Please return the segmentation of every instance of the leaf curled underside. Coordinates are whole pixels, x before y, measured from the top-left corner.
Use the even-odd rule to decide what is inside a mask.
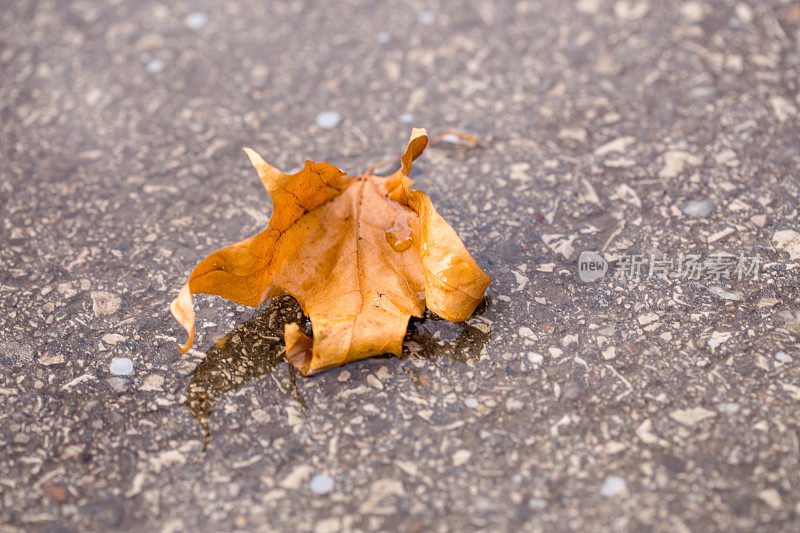
[[[313,340],[305,335],[295,323],[285,327],[286,358],[305,375],[375,355],[389,353],[400,355],[409,316],[421,316],[426,307],[448,320],[461,322],[470,316],[491,281],[466,250],[453,228],[437,213],[427,195],[411,188],[410,172],[413,161],[424,151],[428,140],[425,129],[414,129],[398,170],[388,178],[370,175],[350,176],[329,164],[306,161],[303,169],[292,175],[280,172],[249,147],[244,149],[275,205],[267,229],[258,234],[214,252],[196,266],[170,307],[173,314],[190,335],[183,351],[190,349],[194,338],[193,293],[215,294],[242,305],[255,306],[276,295],[293,295],[312,322]]]

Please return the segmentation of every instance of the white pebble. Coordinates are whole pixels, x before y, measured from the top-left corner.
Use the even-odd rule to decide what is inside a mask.
[[[601,495],[605,497],[612,497],[617,495],[623,492],[626,488],[626,483],[624,479],[618,476],[611,476],[606,479],[603,485],[600,490]]]
[[[717,404],[717,410],[725,414],[731,415],[736,413],[740,409],[740,405],[735,402],[728,402],[724,403]]]
[[[531,498],[528,502],[529,507],[535,510],[539,510],[540,511],[546,508],[547,503],[546,500],[538,498]]]
[[[134,369],[132,360],[128,358],[125,357],[121,358],[116,358],[112,360],[109,366],[109,369],[112,374],[119,376],[127,376],[133,374]]]
[[[535,365],[540,365],[543,361],[543,355],[538,353],[532,352],[528,352],[527,357],[530,362]]]
[[[431,11],[426,10],[419,13],[418,18],[419,23],[426,26],[432,25],[436,19],[436,15]]]
[[[679,10],[685,19],[691,23],[697,23],[703,20],[705,15],[703,6],[700,2],[694,1],[689,1],[682,4]]]
[[[780,363],[786,360],[788,356],[784,351],[778,351],[775,355],[776,361],[777,359]]]
[[[146,66],[146,70],[150,73],[154,74],[159,73],[163,71],[165,67],[164,61],[158,58],[153,58],[147,62]]]
[[[378,32],[377,38],[379,43],[384,44],[388,44],[392,39],[390,32],[383,31],[379,33]]]
[[[703,217],[707,215],[712,211],[713,207],[710,202],[702,200],[692,201],[684,203],[681,209],[685,215],[693,217]]]
[[[476,408],[478,405],[478,401],[475,397],[472,397],[464,399],[464,403],[466,407],[471,408]]]
[[[342,119],[342,115],[334,111],[325,110],[319,113],[316,117],[316,124],[320,127],[324,129],[332,129],[336,127],[341,123]]]
[[[400,115],[399,119],[402,123],[406,124],[410,124],[415,121],[414,120],[414,115],[410,113],[404,113]]]
[[[194,12],[188,13],[184,19],[184,23],[190,28],[195,30],[200,29],[206,26],[209,22],[209,18],[207,14],[203,12],[196,11]]]
[[[330,476],[326,474],[318,474],[312,478],[309,485],[312,492],[320,495],[329,493],[333,489],[334,483],[334,479]]]

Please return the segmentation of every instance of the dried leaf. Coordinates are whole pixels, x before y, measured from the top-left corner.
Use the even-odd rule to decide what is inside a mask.
[[[350,176],[329,164],[306,161],[304,169],[289,176],[270,166],[252,149],[244,148],[275,206],[266,231],[217,251],[197,265],[171,306],[172,313],[190,335],[183,352],[192,346],[194,335],[193,293],[215,294],[244,305],[256,306],[273,297],[286,294],[294,296],[312,323],[313,340],[308,338],[295,323],[285,327],[286,358],[305,375],[382,353],[400,354],[409,316],[422,316],[426,306],[447,320],[462,321],[471,315],[491,280],[476,264],[451,226],[437,213],[427,195],[410,188],[411,163],[423,152],[428,140],[425,129],[414,129],[399,170],[387,178],[370,175]]]

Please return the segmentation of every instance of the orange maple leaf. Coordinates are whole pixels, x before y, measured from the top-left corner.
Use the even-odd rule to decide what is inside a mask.
[[[295,323],[285,325],[286,358],[305,375],[382,353],[400,354],[409,316],[421,317],[426,307],[450,321],[463,321],[471,315],[491,280],[472,258],[451,226],[437,213],[427,195],[411,188],[411,164],[425,149],[428,139],[425,129],[414,129],[398,170],[388,178],[375,176],[369,171],[360,176],[349,176],[328,163],[305,162],[305,167],[294,175],[284,174],[264,161],[253,149],[244,148],[275,206],[266,231],[213,253],[196,266],[169,309],[190,335],[183,353],[191,347],[194,337],[193,293],[215,294],[244,305],[256,306],[273,297],[287,294],[295,297],[312,324],[313,339],[308,338]]]

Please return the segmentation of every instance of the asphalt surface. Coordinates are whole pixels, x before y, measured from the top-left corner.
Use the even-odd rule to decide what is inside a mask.
[[[800,530],[800,200],[800,6],[790,0],[730,1],[309,2],[5,1],[0,1],[0,529],[4,531],[373,531],[631,530],[635,531]],[[198,336],[194,352],[178,354],[184,334],[167,309],[191,268],[210,252],[263,229],[272,207],[240,147],[251,146],[279,168],[294,170],[306,159],[326,161],[354,174],[403,150],[412,126],[469,131],[481,140],[476,149],[444,142],[423,154],[413,176],[494,281],[476,315],[461,325],[429,316],[410,325],[403,357],[372,358],[306,379],[291,372],[282,355],[282,325],[300,314],[290,297],[251,310],[214,297],[197,297]]]

